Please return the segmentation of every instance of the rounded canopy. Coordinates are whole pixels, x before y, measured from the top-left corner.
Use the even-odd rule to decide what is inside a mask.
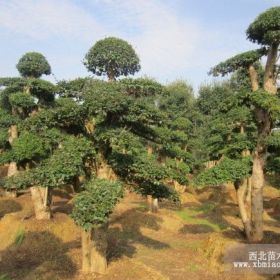
[[[51,68],[48,62],[45,57],[41,54],[37,52],[28,52],[21,57],[17,65],[16,66],[18,70],[23,77],[27,77],[38,78],[42,76],[43,74],[47,75],[51,74]]]
[[[280,6],[278,7],[274,7],[267,10],[261,14],[251,23],[246,32],[247,34],[247,38],[253,42],[264,45],[279,44],[280,42]]]

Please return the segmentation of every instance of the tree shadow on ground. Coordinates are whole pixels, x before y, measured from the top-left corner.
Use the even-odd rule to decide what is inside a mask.
[[[199,233],[207,233],[214,232],[214,230],[211,226],[207,225],[199,224],[186,224],[178,231],[183,234],[190,233],[194,234]]]
[[[54,189],[53,192],[53,196],[57,196],[61,198],[69,200],[73,198],[73,196],[64,190],[58,189]]]
[[[13,244],[0,253],[1,258],[0,265],[2,273],[5,273],[13,279],[22,280],[29,280],[42,279],[46,280],[63,279],[68,279],[76,273],[76,266],[66,254],[71,248],[75,248],[80,246],[80,244],[75,242],[63,243],[61,239],[58,238],[53,234],[47,231],[43,231],[41,232],[28,232],[24,234],[24,238],[21,244]]]
[[[22,210],[22,206],[19,203],[12,199],[1,199],[0,202],[0,218],[1,218],[5,215],[11,213],[18,212]]]
[[[52,213],[64,213],[68,215],[72,212],[73,206],[73,205],[70,201],[73,197],[73,196],[65,191],[66,190],[55,189],[53,192]]]
[[[56,201],[58,202],[53,202],[52,205],[52,213],[64,213],[68,215],[72,213],[73,205],[73,204],[67,202],[69,201]]]
[[[108,231],[108,260],[111,261],[126,256],[131,258],[136,252],[137,248],[136,249],[137,244],[143,245],[147,247],[160,250],[162,249],[169,248],[168,244],[164,243],[146,236],[142,234],[141,229],[146,228],[151,229],[157,231],[160,229],[161,218],[156,216],[157,215],[150,214],[140,209],[135,209],[135,208],[126,211],[120,216],[113,218],[111,222],[110,221],[111,226]]]

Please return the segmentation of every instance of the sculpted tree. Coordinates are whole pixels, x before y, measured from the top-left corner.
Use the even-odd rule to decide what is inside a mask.
[[[74,208],[71,215],[75,222],[83,228],[82,235],[82,270],[85,272],[92,272],[104,274],[107,268],[106,252],[107,246],[107,237],[108,219],[114,208],[123,195],[123,189],[121,184],[117,182],[112,182],[105,179],[95,179],[88,182],[85,186],[85,190],[77,195],[74,200]]]
[[[163,87],[155,82],[137,79],[135,80],[129,80],[112,83],[101,81],[93,81],[90,87],[89,85],[84,93],[84,100],[83,104],[88,112],[88,119],[92,124],[92,134],[93,140],[97,149],[97,158],[96,173],[99,178],[113,179],[117,176],[124,181],[132,186],[134,190],[146,196],[149,195],[153,197],[155,206],[153,210],[157,211],[157,202],[159,198],[168,198],[178,200],[176,192],[165,184],[165,179],[179,175],[172,171],[174,166],[164,167],[159,161],[159,149],[167,138],[172,140],[172,131],[166,126],[165,122],[166,118],[165,114],[158,109],[153,101],[157,94],[161,94]],[[185,174],[180,174],[182,180],[186,178]]]
[[[2,78],[0,81],[4,88],[1,92],[1,105],[0,124],[3,130],[3,138],[6,134],[6,140],[2,139],[2,152],[0,156],[1,163],[8,163],[16,167],[16,171],[4,181],[4,188],[9,191],[22,189],[30,187],[35,213],[37,219],[49,219],[51,215],[52,188],[63,187],[68,184],[78,185],[81,177],[90,177],[88,169],[94,159],[95,151],[91,143],[87,138],[87,133],[85,125],[86,115],[81,104],[77,103],[74,98],[66,97],[54,98],[54,93],[60,89],[45,81],[28,75],[38,76],[43,68],[36,64],[38,69],[33,68],[33,74],[24,72],[24,78]],[[7,128],[14,126],[9,138]]]
[[[17,67],[22,77],[23,78],[1,78],[0,85],[4,88],[1,92],[1,109],[6,116],[5,118],[10,120],[11,124],[8,130],[10,147],[19,135],[18,128],[19,121],[28,117],[31,113],[35,111],[45,102],[51,102],[54,98],[53,92],[54,88],[51,84],[38,78],[44,74],[49,75],[51,70],[49,65],[44,56],[39,53],[27,53],[18,61]],[[8,171],[8,176],[14,176],[17,172],[17,162],[12,160],[11,158]],[[38,101],[36,104],[36,97]]]
[[[264,177],[264,171],[267,147],[266,140],[270,134],[273,127],[280,114],[280,102],[276,95],[277,91],[277,86],[276,82],[278,73],[276,64],[277,62],[280,39],[280,7],[274,7],[259,15],[247,30],[247,35],[248,39],[263,46],[262,49],[247,52],[236,56],[214,67],[211,72],[216,75],[220,74],[223,75],[242,69],[247,70],[250,78],[252,91],[248,93],[248,97],[254,107],[255,122],[257,127],[257,141],[252,154],[253,158],[252,177],[251,213],[247,222],[249,230],[247,236],[249,240],[256,242],[261,241],[263,237],[263,190],[265,182]],[[256,70],[256,63],[265,53],[267,56],[262,84],[260,82],[258,74]],[[262,90],[260,84],[264,85]]]
[[[40,78],[43,74],[47,75],[51,74],[51,68],[48,62],[45,57],[41,54],[36,52],[29,52],[27,53],[21,57],[16,67],[17,67],[18,70],[22,77],[31,78]]]
[[[246,234],[250,234],[250,225],[248,222],[247,212],[250,206],[250,198],[251,194],[250,189],[251,160],[250,153],[254,148],[256,141],[256,126],[254,125],[252,113],[246,104],[246,96],[243,91],[238,91],[230,81],[225,82],[208,86],[205,86],[200,89],[200,95],[198,99],[198,105],[200,110],[206,115],[205,122],[206,129],[204,135],[209,157],[209,162],[208,166],[216,164],[215,166],[200,173],[196,179],[199,185],[208,185],[219,186],[225,183],[230,182],[234,183],[237,192],[238,204],[240,213]]]
[[[84,60],[84,64],[89,71],[98,76],[107,75],[109,81],[113,81],[120,76],[124,76],[133,75],[140,70],[139,58],[130,44],[125,41],[124,40],[112,37],[109,37],[104,39],[97,41],[94,46],[90,49],[86,55]]]

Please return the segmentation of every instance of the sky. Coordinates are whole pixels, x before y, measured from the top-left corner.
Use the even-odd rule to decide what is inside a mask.
[[[19,76],[15,66],[21,56],[26,52],[33,51],[42,53],[50,63],[54,76],[47,78],[52,81],[80,77],[91,76],[82,63],[84,56],[91,46],[98,40],[110,36],[118,37],[128,41],[134,48],[141,61],[141,70],[136,76],[146,76],[154,78],[165,84],[178,79],[186,80],[196,89],[202,84],[209,83],[212,79],[207,73],[211,67],[223,60],[240,52],[259,47],[247,41],[245,32],[248,26],[256,17],[260,13],[270,7],[280,5],[280,0],[113,0],[0,0],[0,77],[7,76]]]

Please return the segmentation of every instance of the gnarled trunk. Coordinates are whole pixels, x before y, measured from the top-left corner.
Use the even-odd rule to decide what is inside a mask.
[[[235,183],[235,187],[237,192],[237,197],[240,215],[244,228],[245,233],[248,240],[250,241],[251,239],[251,232],[252,230],[250,216],[249,211],[250,207],[248,207],[248,203],[246,200],[248,190],[249,192],[248,187],[247,180],[245,179],[244,181],[240,183],[238,182]]]
[[[266,67],[265,66],[264,83],[264,90],[270,93],[275,94],[277,93],[277,89],[275,77],[275,65],[276,63],[278,50],[279,44],[275,44],[271,45],[268,53]]]
[[[258,139],[256,147],[253,153],[252,183],[251,198],[251,204],[252,234],[251,239],[255,242],[260,242],[263,237],[263,189],[265,184],[264,175],[264,168],[266,151],[265,140],[269,134],[271,130],[272,123],[270,118],[269,113],[260,108],[256,108],[256,117],[258,128]]]
[[[51,217],[51,210],[52,194],[52,190],[47,187],[39,187],[35,186],[37,187],[30,187],[32,199],[34,205],[35,215],[36,219],[41,220],[46,219],[50,219]]]
[[[82,257],[83,255],[82,264],[82,270],[85,272],[92,272],[101,274],[105,274],[107,267],[106,250],[107,252],[107,232],[108,224],[104,224],[104,225],[97,227],[87,231],[85,230],[82,231]]]

